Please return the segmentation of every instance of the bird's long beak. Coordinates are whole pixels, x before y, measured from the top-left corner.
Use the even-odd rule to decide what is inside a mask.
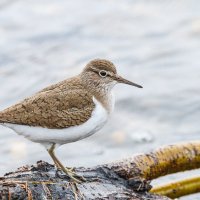
[[[126,84],[140,88],[144,88],[142,86],[132,82],[123,78],[123,77],[116,75],[113,77],[115,81],[116,80],[118,83],[122,83]]]

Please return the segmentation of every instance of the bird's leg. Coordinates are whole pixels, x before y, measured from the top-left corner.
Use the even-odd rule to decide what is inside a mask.
[[[49,150],[47,150],[54,162],[58,170],[60,167],[56,160],[55,159],[56,156],[55,156],[54,152],[55,148],[55,144],[53,144]],[[75,168],[66,167],[66,169],[71,171],[72,173],[74,169]],[[52,155],[53,153],[53,157]]]
[[[60,167],[55,158],[54,157],[55,157],[54,153],[55,148],[55,144],[53,144],[50,149],[47,149],[48,152],[54,162],[54,164],[55,164],[57,169],[60,168]],[[53,156],[53,155],[54,155],[54,156]]]
[[[48,151],[49,154],[53,160],[55,164],[58,168],[61,168],[64,173],[68,176],[75,182],[77,183],[81,183],[81,182],[85,181],[84,177],[80,176],[76,174],[70,169],[64,167],[64,166],[59,160],[56,156],[54,152],[55,146],[55,145],[54,143]]]

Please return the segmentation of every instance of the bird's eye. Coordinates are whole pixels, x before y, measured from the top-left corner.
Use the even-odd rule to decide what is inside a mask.
[[[106,71],[105,70],[101,70],[99,73],[100,76],[104,78],[108,75]]]

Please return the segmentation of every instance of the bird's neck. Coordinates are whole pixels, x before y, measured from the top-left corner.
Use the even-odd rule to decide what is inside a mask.
[[[86,77],[87,74],[86,73],[84,77],[82,73],[80,76],[80,79],[82,84],[88,92],[92,94],[92,96],[94,96],[96,100],[98,100],[106,110],[110,113],[113,111],[114,105],[114,96],[112,92],[113,86],[114,88],[115,83],[107,84],[98,84],[98,82],[94,82],[91,78],[90,76]]]
[[[115,101],[114,100],[114,96],[112,90],[104,90],[100,89],[102,90],[93,91],[93,94],[95,98],[99,101],[108,112],[109,114],[112,113],[113,109],[114,109],[114,105]]]

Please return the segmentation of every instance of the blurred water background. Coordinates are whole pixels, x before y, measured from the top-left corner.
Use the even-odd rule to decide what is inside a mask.
[[[96,135],[76,143],[63,146],[57,151],[59,156],[67,166],[91,166],[108,162],[130,156],[136,153],[145,152],[164,145],[184,141],[191,141],[200,139],[200,20],[200,1],[196,0],[163,1],[153,0],[79,0],[73,1],[57,0],[0,0],[0,110],[5,108],[36,92],[46,86],[72,76],[80,72],[85,64],[93,58],[106,58],[114,62],[120,74],[144,86],[143,90],[122,85],[115,87],[116,99],[116,108],[109,123]],[[43,147],[38,144],[30,142],[6,128],[0,126],[0,175],[23,165],[32,164],[39,160],[52,162]],[[155,184],[176,179],[177,174],[154,182]],[[199,199],[198,194],[181,199]],[[190,172],[179,177],[191,176]],[[199,170],[193,173],[199,174]]]

